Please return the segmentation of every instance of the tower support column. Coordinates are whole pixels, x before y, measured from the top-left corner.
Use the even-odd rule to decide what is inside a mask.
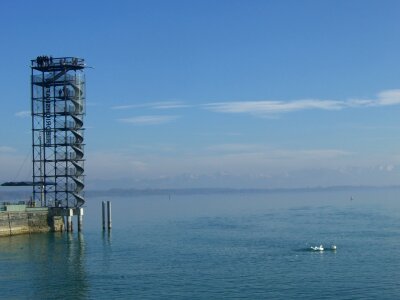
[[[83,218],[84,212],[83,208],[78,208],[77,214],[78,224],[78,232],[81,232],[83,228]]]
[[[67,232],[72,232],[73,230],[72,215],[73,217],[73,209],[68,209],[66,210],[67,226]]]

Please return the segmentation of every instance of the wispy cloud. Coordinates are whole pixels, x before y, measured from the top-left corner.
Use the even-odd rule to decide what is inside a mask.
[[[154,103],[152,107],[151,105],[151,108],[156,109],[170,109],[181,108],[185,108],[190,107],[190,105],[184,104],[180,102],[160,102],[158,103]]]
[[[15,152],[15,149],[11,147],[7,146],[0,146],[0,153],[8,153]]]
[[[114,110],[126,110],[138,108],[159,109],[167,109],[186,108],[190,106],[182,102],[176,101],[166,101],[164,102],[155,102],[149,103],[135,104],[125,105],[115,106],[111,108]]]
[[[148,115],[146,116],[137,116],[135,117],[118,119],[118,121],[124,123],[128,123],[138,125],[156,125],[168,123],[173,121],[180,117],[178,116],[166,116],[152,115]]]
[[[268,115],[292,112],[306,110],[339,110],[347,108],[366,107],[388,106],[400,104],[400,89],[381,91],[375,99],[349,99],[345,101],[335,100],[309,99],[305,99],[289,101],[278,101],[274,100],[256,101],[219,102],[211,103],[205,105],[205,108],[215,112],[226,113],[244,113],[256,115]]]
[[[207,147],[206,150],[216,153],[227,155],[236,154],[256,154],[256,153],[265,155],[271,158],[280,158],[289,159],[293,158],[310,159],[325,159],[334,158],[352,155],[353,153],[346,151],[338,149],[297,149],[293,150],[287,149],[278,149],[270,147],[266,145],[260,144],[218,144]]]
[[[380,171],[391,172],[396,168],[396,166],[392,164],[387,164],[389,165],[382,165],[378,166],[378,168]]]
[[[30,116],[31,114],[31,112],[29,111],[22,111],[15,113],[15,115],[16,117],[25,118]]]
[[[397,90],[390,90],[384,91],[378,94],[378,105],[395,105],[400,104],[400,89],[395,89]]]
[[[296,155],[301,155],[305,157],[306,158],[315,159],[313,158],[324,159],[328,159],[347,156],[353,155],[354,153],[347,151],[336,149],[316,149],[312,150],[304,150],[296,151]],[[291,154],[294,152],[290,152]]]
[[[396,105],[400,104],[400,89],[395,89],[393,90],[389,90],[383,91],[377,94],[377,97],[374,99],[351,99],[347,102],[348,106],[353,107],[364,107],[389,106]]]
[[[206,150],[213,152],[222,153],[229,153],[246,152],[263,151],[269,149],[269,148],[264,145],[250,144],[241,144],[235,143],[237,144],[222,144],[212,145],[207,147]]]
[[[339,101],[327,100],[305,99],[307,100],[302,100],[286,102],[282,101],[251,101],[231,102],[227,102],[211,103],[206,105],[207,108],[213,111],[227,113],[240,113],[263,114],[283,113],[309,109],[336,110],[343,108],[343,103]]]

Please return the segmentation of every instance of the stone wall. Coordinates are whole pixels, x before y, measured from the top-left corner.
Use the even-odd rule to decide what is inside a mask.
[[[57,231],[62,231],[64,228],[64,224],[63,217],[59,216],[53,216],[49,215],[48,210],[42,210],[38,210],[22,212],[12,212],[6,211],[0,212],[0,236],[5,236],[21,234],[25,234],[42,232]]]

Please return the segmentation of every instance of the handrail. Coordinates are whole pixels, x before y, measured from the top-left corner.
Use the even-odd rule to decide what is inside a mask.
[[[31,67],[34,68],[40,68],[59,67],[85,67],[84,59],[75,57],[70,57],[54,58],[51,56],[39,56],[35,59],[31,61]]]

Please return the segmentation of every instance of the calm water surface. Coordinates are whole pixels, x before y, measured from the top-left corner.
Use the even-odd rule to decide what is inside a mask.
[[[400,190],[384,190],[251,194],[230,195],[168,196],[105,199],[101,198],[87,199],[84,234],[40,234],[0,239],[0,283],[2,287],[1,298],[8,299],[267,299],[396,299],[400,293]],[[111,233],[101,231],[101,200],[113,200],[113,228]],[[337,251],[311,252],[308,247],[321,244],[327,246],[337,244]]]

